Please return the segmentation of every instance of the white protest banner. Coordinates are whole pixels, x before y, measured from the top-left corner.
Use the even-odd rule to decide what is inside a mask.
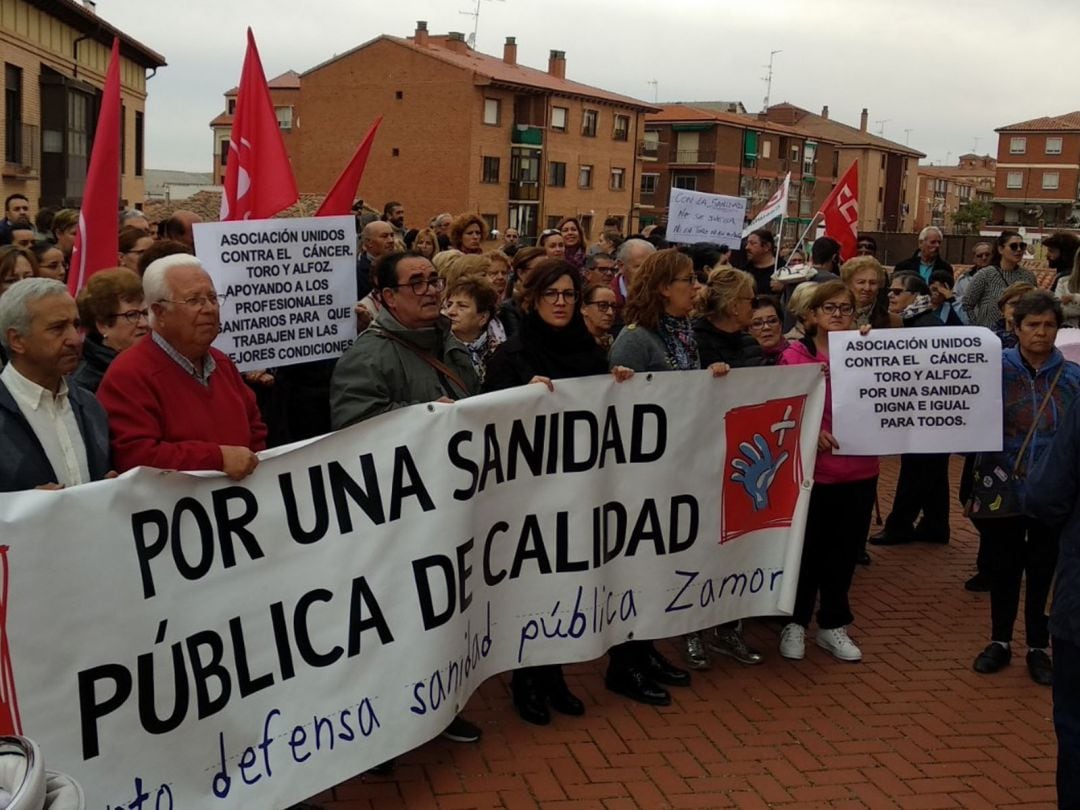
[[[699,192],[672,187],[669,196],[666,241],[681,243],[708,242],[738,246],[741,242],[746,202],[745,198]]]
[[[858,332],[834,332],[829,334],[829,353],[832,390],[833,433],[844,455],[886,455],[904,453],[944,453],[1000,450],[1002,442],[1002,375],[1000,339],[983,327],[942,327],[877,330],[861,337]]]
[[[196,254],[213,280],[221,301],[221,333],[214,345],[229,356],[241,371],[281,366],[339,357],[356,338],[356,320],[353,308],[357,300],[355,219],[350,216],[306,218],[281,218],[195,224],[194,233]]]
[[[403,408],[291,450],[270,453],[246,480],[139,469],[114,479],[56,492],[25,491],[0,498],[0,529],[5,537],[0,731],[17,729],[41,744],[49,767],[75,776],[94,808],[284,808],[429,740],[443,730],[485,678],[520,666],[589,660],[625,640],[669,637],[748,615],[771,615],[792,610],[824,395],[820,368],[738,370],[717,381],[704,371],[641,375],[620,385],[608,376],[517,388],[457,402]]]

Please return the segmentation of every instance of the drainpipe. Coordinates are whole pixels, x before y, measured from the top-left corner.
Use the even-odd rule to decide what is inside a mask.
[[[78,46],[80,42],[91,38],[91,35],[82,35],[75,39],[72,47],[73,69],[73,77],[78,79]]]

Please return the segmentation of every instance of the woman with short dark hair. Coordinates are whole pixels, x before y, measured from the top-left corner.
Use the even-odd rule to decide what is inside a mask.
[[[783,313],[778,300],[771,296],[756,296],[752,304],[752,318],[749,330],[750,335],[755,338],[761,347],[765,365],[776,365],[783,352],[788,346],[788,342],[783,333]]]
[[[1046,525],[1026,514],[1020,503],[1020,482],[1045,453],[1066,413],[1080,397],[1080,366],[1066,360],[1054,344],[1062,319],[1061,306],[1050,293],[1038,289],[1017,300],[1013,315],[1019,345],[1002,353],[1003,450],[981,453],[975,458],[968,512],[979,525],[989,575],[991,599],[991,643],[975,658],[974,671],[985,674],[997,672],[1010,662],[1013,627],[1018,611],[1022,580],[1026,579],[1024,613],[1028,671],[1036,684],[1051,685],[1052,677],[1046,607],[1058,554],[1059,527]]]
[[[464,275],[448,284],[443,300],[442,311],[450,321],[452,334],[466,346],[480,382],[484,382],[487,363],[496,350],[506,339],[505,331],[497,318],[498,306],[498,294],[485,276]]]

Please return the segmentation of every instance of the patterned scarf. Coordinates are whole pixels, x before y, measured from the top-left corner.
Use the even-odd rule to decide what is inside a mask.
[[[920,295],[915,297],[912,303],[905,308],[901,314],[901,318],[906,321],[932,309],[931,299],[929,295]]]
[[[665,346],[668,364],[675,370],[694,370],[700,368],[699,356],[691,320],[687,317],[678,318],[665,314],[661,316],[658,330]]]

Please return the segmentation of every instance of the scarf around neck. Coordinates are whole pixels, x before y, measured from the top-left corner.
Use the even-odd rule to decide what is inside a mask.
[[[931,298],[929,295],[919,295],[901,312],[901,318],[906,321],[932,309]]]
[[[701,368],[696,341],[694,335],[692,322],[689,317],[675,317],[663,313],[658,324],[658,331],[665,345],[668,364],[675,370],[692,370]]]

